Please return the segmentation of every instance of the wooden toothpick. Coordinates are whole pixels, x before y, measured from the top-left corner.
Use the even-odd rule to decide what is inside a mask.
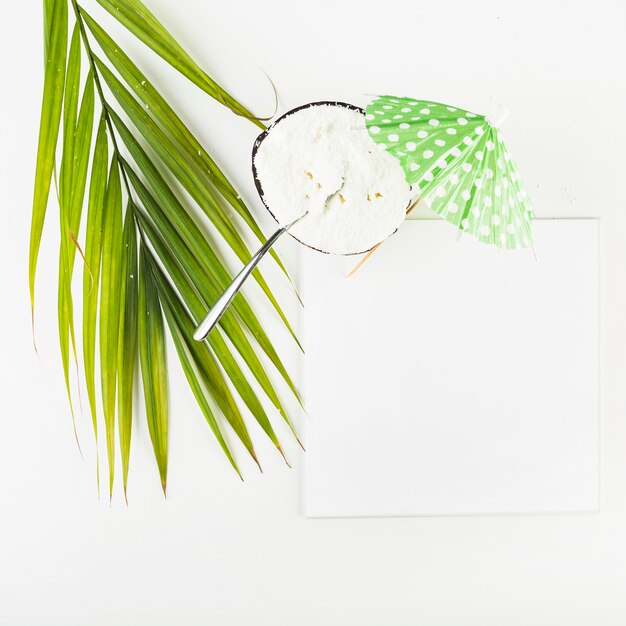
[[[384,240],[375,246],[364,255],[359,261],[350,271],[347,275],[347,277],[351,277],[372,255],[384,242]],[[409,206],[406,212],[405,219],[420,201],[419,197]]]

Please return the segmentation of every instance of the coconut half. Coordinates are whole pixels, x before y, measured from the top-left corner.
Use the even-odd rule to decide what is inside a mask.
[[[323,252],[348,255],[366,252],[395,232],[404,219],[411,197],[411,191],[398,160],[386,152],[383,146],[372,141],[366,129],[364,111],[347,103],[321,102],[302,106],[286,113],[258,138],[253,149],[253,172],[256,186],[266,207],[280,225],[285,226],[304,215],[290,230],[290,234],[302,243]]]

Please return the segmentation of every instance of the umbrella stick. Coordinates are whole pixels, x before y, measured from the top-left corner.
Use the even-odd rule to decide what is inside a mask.
[[[351,277],[371,256],[384,242],[381,241],[364,255],[354,267],[350,271],[347,275],[347,277]],[[419,197],[409,206],[406,212],[407,217],[410,213],[420,201]]]

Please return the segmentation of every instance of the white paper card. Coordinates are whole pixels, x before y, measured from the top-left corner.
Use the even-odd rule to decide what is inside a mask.
[[[467,236],[459,238],[453,227],[442,221],[408,221],[350,278],[345,277],[355,258],[333,257],[309,251],[303,253],[305,361],[305,396],[308,418],[304,505],[307,517],[438,515],[591,511],[599,508],[599,221],[590,219],[535,221],[536,259],[531,251],[497,251]]]

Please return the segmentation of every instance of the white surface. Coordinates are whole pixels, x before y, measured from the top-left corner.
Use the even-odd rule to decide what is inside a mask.
[[[469,235],[458,240],[457,231],[444,221],[413,220],[405,224],[349,279],[345,268],[355,261],[303,252],[305,315],[305,396],[308,415],[305,506],[307,516],[437,515],[575,511],[589,511],[599,508],[599,220],[536,220],[534,226],[537,262],[530,251],[496,253]]]
[[[295,4],[290,0],[239,3],[149,0],[150,6],[218,78],[260,112],[272,111],[273,97],[256,65],[264,66],[280,89],[282,111],[314,99],[331,98],[364,103],[363,92],[404,92],[457,103],[489,113],[490,102],[504,102],[512,112],[502,129],[527,184],[539,216],[601,216],[603,249],[602,330],[602,510],[599,514],[441,518],[307,520],[301,516],[299,480],[304,456],[289,448],[294,470],[289,471],[266,445],[259,449],[265,472],[262,478],[245,462],[246,483],[240,484],[224,462],[177,368],[172,367],[172,431],[169,499],[162,499],[144,425],[136,428],[129,509],[123,505],[118,490],[112,507],[94,497],[93,454],[82,464],[73,442],[56,345],[56,220],[53,212],[42,254],[38,320],[39,360],[32,352],[26,277],[28,229],[41,83],[41,2],[13,2],[0,25],[0,48],[3,72],[0,105],[0,182],[3,220],[0,232],[0,398],[0,625],[5,626],[190,626],[255,624],[259,626],[415,626],[622,626],[626,621],[626,266],[625,124],[621,122],[626,108],[624,13],[622,2],[505,2],[490,0],[417,3],[412,0],[386,2],[354,1]],[[148,70],[217,155],[269,232],[274,226],[256,198],[249,169],[249,151],[257,133],[252,125],[227,113],[146,53],[140,44],[114,30],[118,41],[147,61]],[[297,350],[278,332],[279,347],[293,365],[299,362]],[[86,442],[90,423],[86,416],[78,421]],[[92,0],[84,0],[94,16],[103,14]],[[293,317],[297,309],[290,298],[282,297]],[[280,249],[287,254],[296,249],[285,239]]]

